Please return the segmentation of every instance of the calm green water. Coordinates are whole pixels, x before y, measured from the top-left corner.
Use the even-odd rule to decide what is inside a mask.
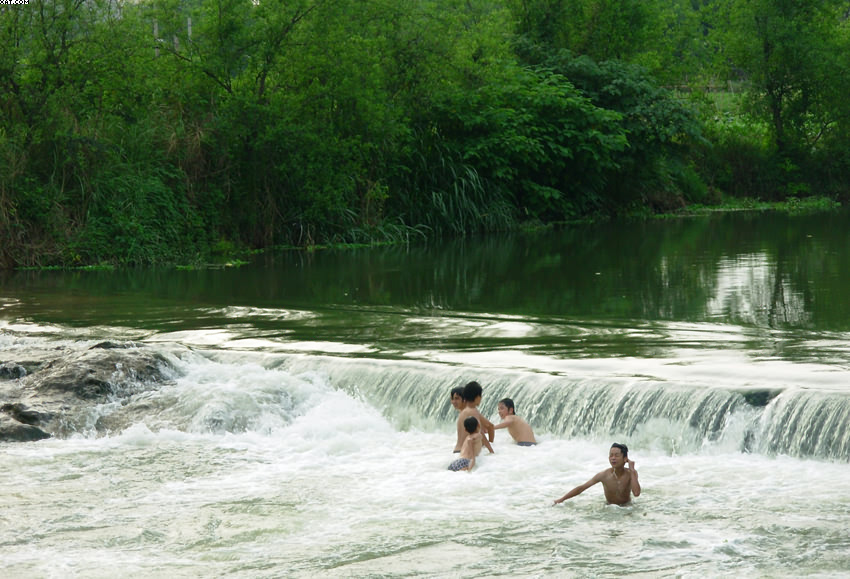
[[[75,326],[106,325],[160,330],[186,330],[247,324],[271,337],[366,344],[388,354],[412,348],[462,349],[522,347],[549,354],[580,356],[652,355],[659,347],[710,347],[717,341],[729,343],[727,329],[736,336],[734,346],[797,360],[829,358],[850,323],[850,212],[798,216],[767,213],[739,213],[644,223],[607,224],[533,235],[489,237],[413,246],[341,251],[291,252],[263,255],[244,267],[196,271],[138,270],[111,272],[17,272],[0,276],[0,290],[7,303],[5,316]],[[533,325],[520,335],[471,333],[469,320],[517,319]],[[423,316],[431,323],[405,324],[413,316]]]

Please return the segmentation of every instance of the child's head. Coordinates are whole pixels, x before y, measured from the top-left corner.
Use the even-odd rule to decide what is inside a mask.
[[[472,381],[467,384],[464,388],[463,394],[463,398],[465,402],[474,402],[476,399],[481,397],[483,391],[481,386],[477,381]]]
[[[505,398],[500,400],[498,404],[498,411],[500,418],[505,418],[505,416],[515,414],[515,406],[513,400],[509,398]]]
[[[466,431],[470,434],[475,433],[478,429],[479,423],[476,417],[471,416],[464,419],[464,427]]]
[[[451,402],[453,407],[461,411],[463,404],[463,387],[456,387],[452,389],[450,395]]]

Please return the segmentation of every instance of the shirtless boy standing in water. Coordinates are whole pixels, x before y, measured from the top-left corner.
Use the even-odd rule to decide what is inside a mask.
[[[507,428],[509,433],[519,446],[532,446],[537,444],[532,428],[526,421],[515,414],[515,406],[513,400],[508,397],[498,402],[498,413],[502,422],[494,426],[495,429]]]
[[[609,504],[624,505],[630,503],[632,494],[636,497],[640,495],[641,489],[634,461],[628,459],[628,448],[623,444],[614,443],[611,447],[609,453],[609,462],[612,468],[606,469],[598,473],[587,482],[574,488],[562,497],[553,502],[557,504],[573,497],[599,482],[602,482],[606,500]]]
[[[486,431],[490,442],[494,442],[494,436],[495,430],[493,424],[483,416],[477,408],[481,400],[483,390],[479,383],[474,381],[469,383],[464,387],[463,394],[463,398],[465,406],[460,412],[457,421],[457,441],[453,452],[460,452],[462,444],[466,438],[467,434],[464,428],[464,423],[465,419],[471,416],[476,418],[483,432]],[[491,453],[493,452],[492,447],[488,445]],[[480,445],[478,449],[480,452]]]
[[[465,470],[471,471],[475,464],[475,458],[480,452],[482,445],[486,445],[490,452],[493,452],[491,445],[484,437],[480,431],[479,421],[473,416],[469,416],[464,421],[464,429],[467,434],[462,444],[460,451],[460,456],[449,465],[448,470],[457,471]]]

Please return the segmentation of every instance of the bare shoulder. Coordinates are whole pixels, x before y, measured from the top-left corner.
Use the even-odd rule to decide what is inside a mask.
[[[608,468],[599,472],[594,476],[592,480],[597,481],[603,481],[607,478],[611,478],[613,474],[613,468]]]
[[[492,424],[489,419],[488,419],[477,409],[475,409],[476,417],[477,419],[478,417],[479,422],[483,424]]]

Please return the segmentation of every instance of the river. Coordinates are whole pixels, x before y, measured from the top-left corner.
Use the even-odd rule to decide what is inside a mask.
[[[5,468],[0,475],[0,567],[8,577],[566,577],[845,576],[850,566],[850,234],[850,213],[807,214],[739,213],[666,221],[603,224],[560,231],[397,247],[262,254],[246,266],[197,269],[0,273],[0,363],[25,363],[46,354],[75,359],[105,340],[162,355],[166,380],[149,383],[124,376],[111,395],[65,417],[48,440],[0,443]],[[449,390],[472,379],[483,385],[482,412],[498,423],[497,400],[509,396],[537,433],[537,447],[516,447],[505,430],[497,431],[492,456],[484,451],[472,473],[450,473],[456,413],[449,403]],[[644,491],[627,507],[606,506],[599,484],[557,507],[552,501],[606,467],[611,442],[627,443]],[[20,377],[0,381],[5,404]]]

